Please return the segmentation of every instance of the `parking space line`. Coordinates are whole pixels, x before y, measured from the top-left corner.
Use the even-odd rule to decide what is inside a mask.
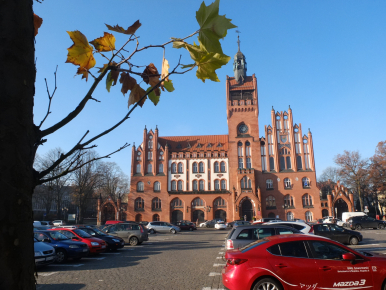
[[[210,271],[209,276],[217,276],[221,275],[221,273],[215,272],[211,272]]]
[[[225,253],[224,252],[220,252],[217,254],[221,255]]]
[[[222,259],[224,257],[216,257],[216,259]]]
[[[215,264],[217,263],[213,264],[213,267],[217,267],[224,266],[227,264]]]
[[[39,273],[38,276],[40,276],[44,277],[52,275],[57,273],[59,272],[53,272],[49,273]]]

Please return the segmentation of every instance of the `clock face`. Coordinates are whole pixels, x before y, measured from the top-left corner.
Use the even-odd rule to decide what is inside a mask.
[[[248,130],[248,126],[244,124],[241,124],[238,128],[239,132],[242,133],[246,133]]]
[[[153,137],[151,134],[149,137],[150,141]]]
[[[163,154],[162,150],[159,154],[162,156]]]
[[[141,152],[136,153],[138,154],[139,157],[141,154]]]

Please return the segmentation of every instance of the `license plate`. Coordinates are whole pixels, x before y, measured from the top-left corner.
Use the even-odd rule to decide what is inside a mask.
[[[55,259],[54,258],[52,255],[51,257],[47,257],[46,259],[47,261]]]
[[[87,249],[83,249],[83,252],[87,252]]]
[[[107,247],[104,245],[102,245],[102,249],[105,248]]]

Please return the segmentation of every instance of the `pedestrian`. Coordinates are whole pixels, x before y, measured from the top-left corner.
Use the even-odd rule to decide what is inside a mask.
[[[247,216],[245,214],[244,216],[244,221],[248,220],[247,219]]]

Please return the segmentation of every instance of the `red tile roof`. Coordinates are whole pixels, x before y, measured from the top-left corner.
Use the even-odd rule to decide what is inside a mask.
[[[164,149],[167,143],[170,147],[169,148],[169,152],[182,152],[205,151],[228,151],[228,135],[208,135],[206,136],[180,136],[162,137],[158,137],[158,141]],[[218,147],[219,143],[222,146]]]
[[[252,90],[254,89],[253,84],[253,77],[251,76],[247,76],[244,83],[242,84],[238,84],[234,77],[230,77],[229,79],[229,83],[230,91],[237,90]]]

